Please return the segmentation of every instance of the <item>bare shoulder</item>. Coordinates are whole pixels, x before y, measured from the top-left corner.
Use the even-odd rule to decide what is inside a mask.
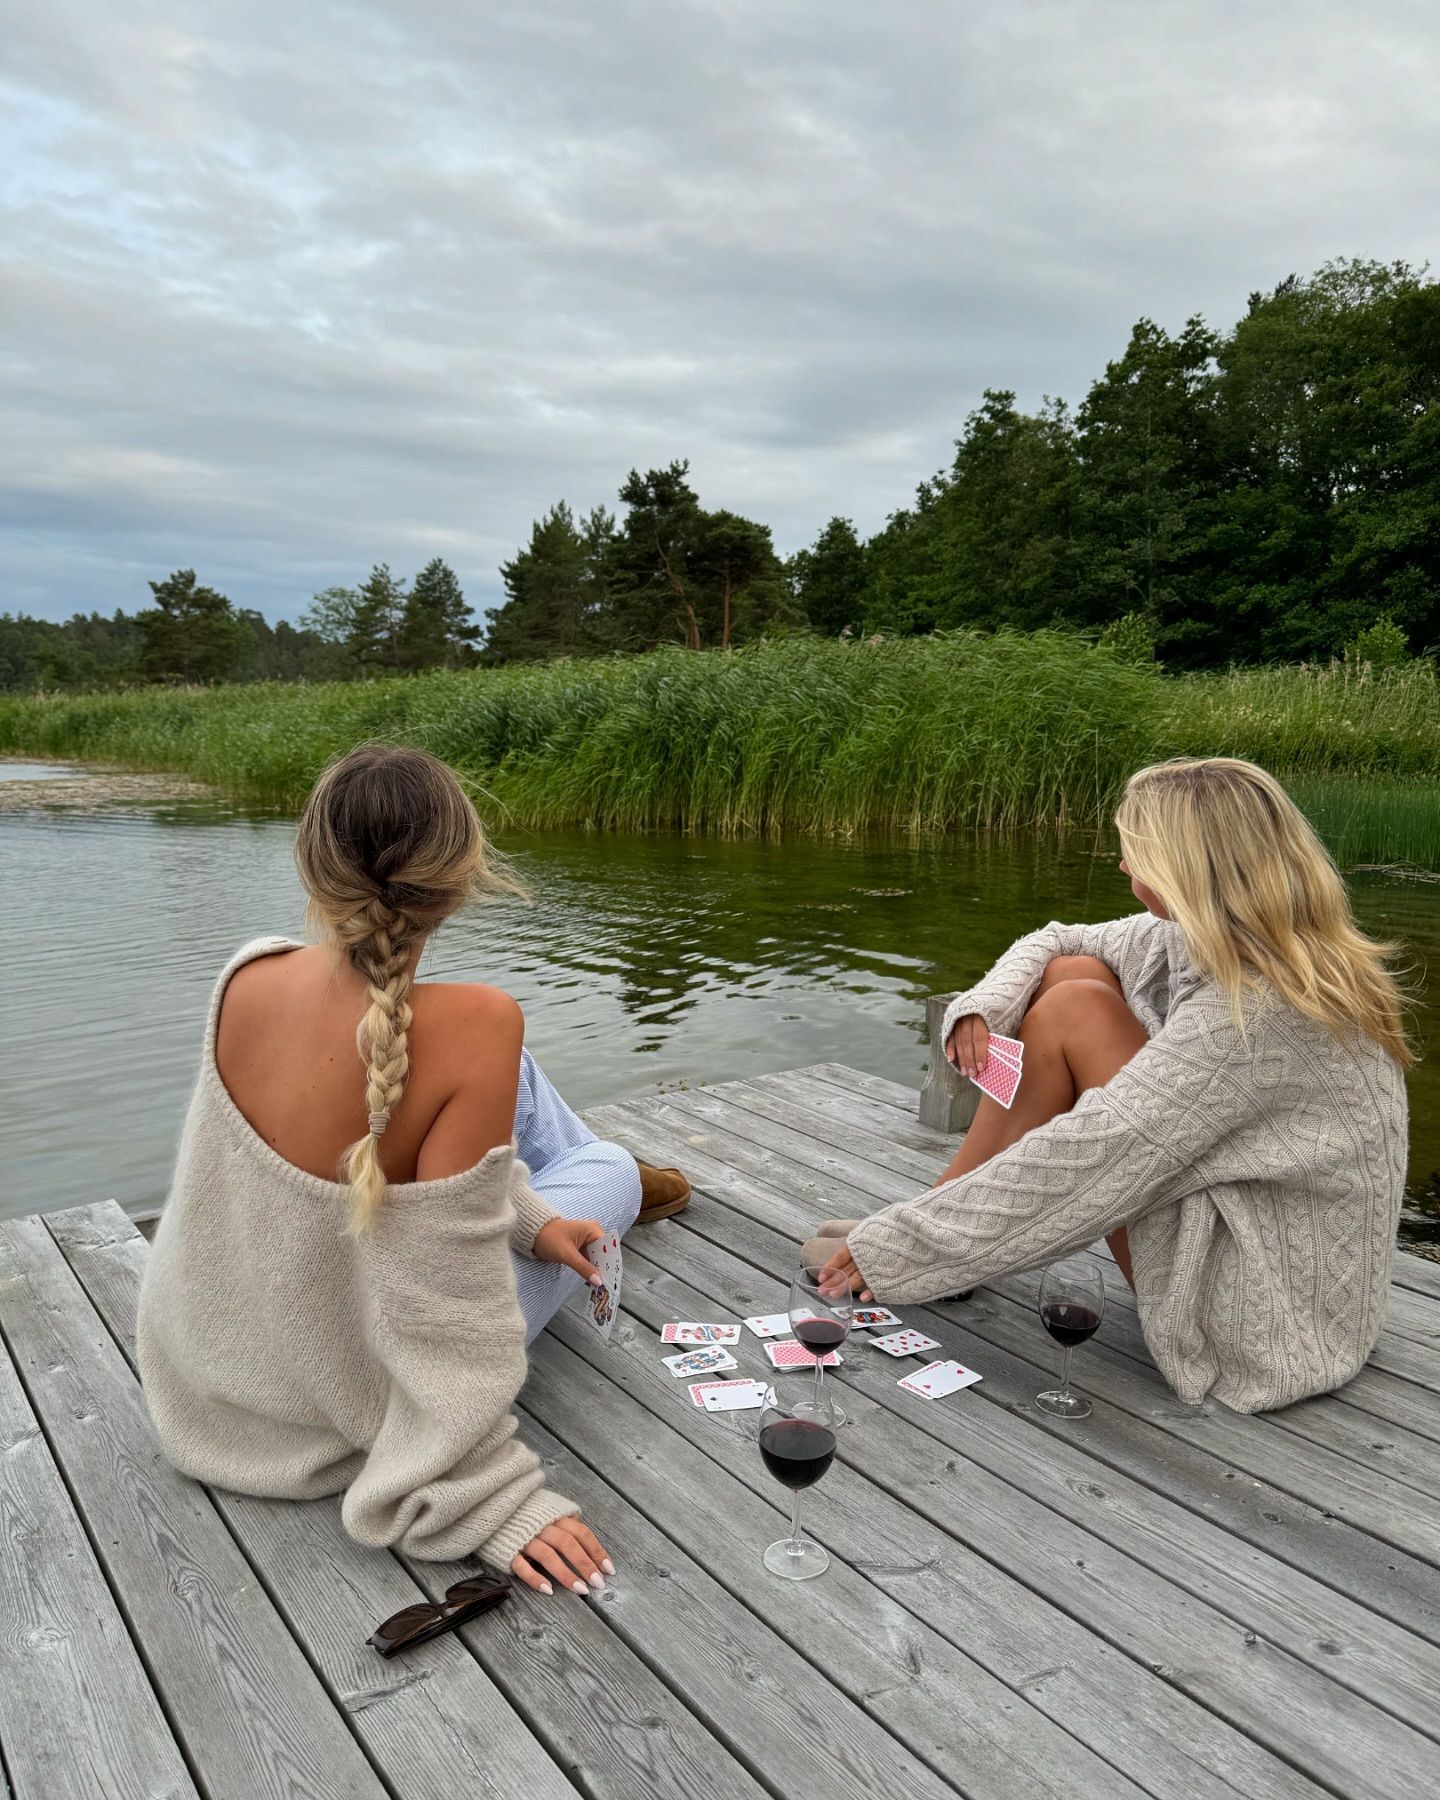
[[[524,1034],[524,1016],[518,1002],[501,988],[475,983],[426,983],[415,988],[414,997],[436,1023],[443,1023],[447,1029],[508,1041],[512,1036],[518,1048]]]

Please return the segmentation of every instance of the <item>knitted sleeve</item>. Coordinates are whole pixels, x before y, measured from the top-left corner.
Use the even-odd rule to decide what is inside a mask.
[[[1166,922],[1146,912],[1094,925],[1070,925],[1053,922],[1017,941],[973,988],[955,997],[947,1008],[942,1027],[942,1042],[947,1042],[955,1024],[966,1015],[979,1014],[991,1031],[1013,1036],[1050,961],[1057,956],[1087,955],[1100,959],[1117,975],[1128,997],[1133,975],[1154,932]]]
[[[363,1544],[398,1547],[419,1558],[447,1560],[479,1551],[502,1568],[545,1526],[580,1509],[545,1487],[538,1457],[518,1439],[513,1404],[526,1376],[525,1325],[516,1295],[510,1248],[516,1186],[524,1183],[524,1165],[501,1160],[496,1171],[507,1183],[485,1196],[382,1208],[366,1254],[372,1342],[390,1377],[382,1415],[363,1467],[346,1492],[341,1515],[348,1532]]]
[[[1227,1079],[1227,1067],[1238,1051],[1226,1032],[1183,1017],[1144,1047],[1108,1084],[1085,1092],[1073,1109],[1039,1126],[972,1172],[872,1215],[850,1231],[848,1244],[868,1286],[881,1301],[925,1301],[971,1287],[1000,1274],[1036,1267],[1100,1240],[1107,1232],[1204,1183],[1197,1165],[1210,1147],[1234,1125],[1243,1089]]]

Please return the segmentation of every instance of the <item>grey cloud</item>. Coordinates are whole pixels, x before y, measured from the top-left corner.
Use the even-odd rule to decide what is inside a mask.
[[[403,570],[446,553],[479,603],[498,597],[498,566],[551,501],[610,502],[627,469],[688,454],[704,499],[762,517],[792,549],[837,510],[871,530],[938,464],[986,384],[1078,398],[1138,316],[1233,318],[1250,290],[1341,253],[1422,260],[1435,228],[1433,94],[1440,26],[1428,7],[1391,0],[1359,12],[1334,0],[1240,9],[1205,0],[891,8],[792,0],[551,0],[526,10],[437,0],[295,8],[205,0],[115,8],[73,0],[43,9],[13,6],[8,35],[0,376],[9,431],[0,453],[0,514],[8,523],[0,604],[51,614],[140,603],[146,577],[191,562],[244,603],[293,617],[314,590],[385,559]]]

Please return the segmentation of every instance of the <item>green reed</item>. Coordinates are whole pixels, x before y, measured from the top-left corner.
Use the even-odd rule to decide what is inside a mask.
[[[329,756],[369,737],[425,745],[473,777],[490,797],[487,812],[537,826],[689,830],[731,835],[1075,826],[1103,821],[1125,776],[1146,761],[1182,752],[1250,755],[1283,777],[1356,777],[1316,800],[1356,860],[1440,863],[1427,781],[1440,774],[1440,693],[1428,662],[1374,679],[1365,670],[1276,668],[1173,679],[1060,631],[1027,634],[963,632],[862,644],[791,638],[712,655],[681,651],[315,686],[264,685],[75,696],[0,698],[0,750],[97,760],[187,773],[253,799],[294,807]]]

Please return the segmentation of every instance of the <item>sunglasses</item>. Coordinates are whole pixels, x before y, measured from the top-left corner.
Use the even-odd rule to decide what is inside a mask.
[[[441,1601],[434,1603],[419,1603],[403,1609],[380,1624],[366,1642],[382,1656],[388,1658],[400,1651],[414,1647],[462,1624],[497,1605],[509,1595],[510,1584],[502,1578],[480,1575],[460,1582],[448,1589]]]

